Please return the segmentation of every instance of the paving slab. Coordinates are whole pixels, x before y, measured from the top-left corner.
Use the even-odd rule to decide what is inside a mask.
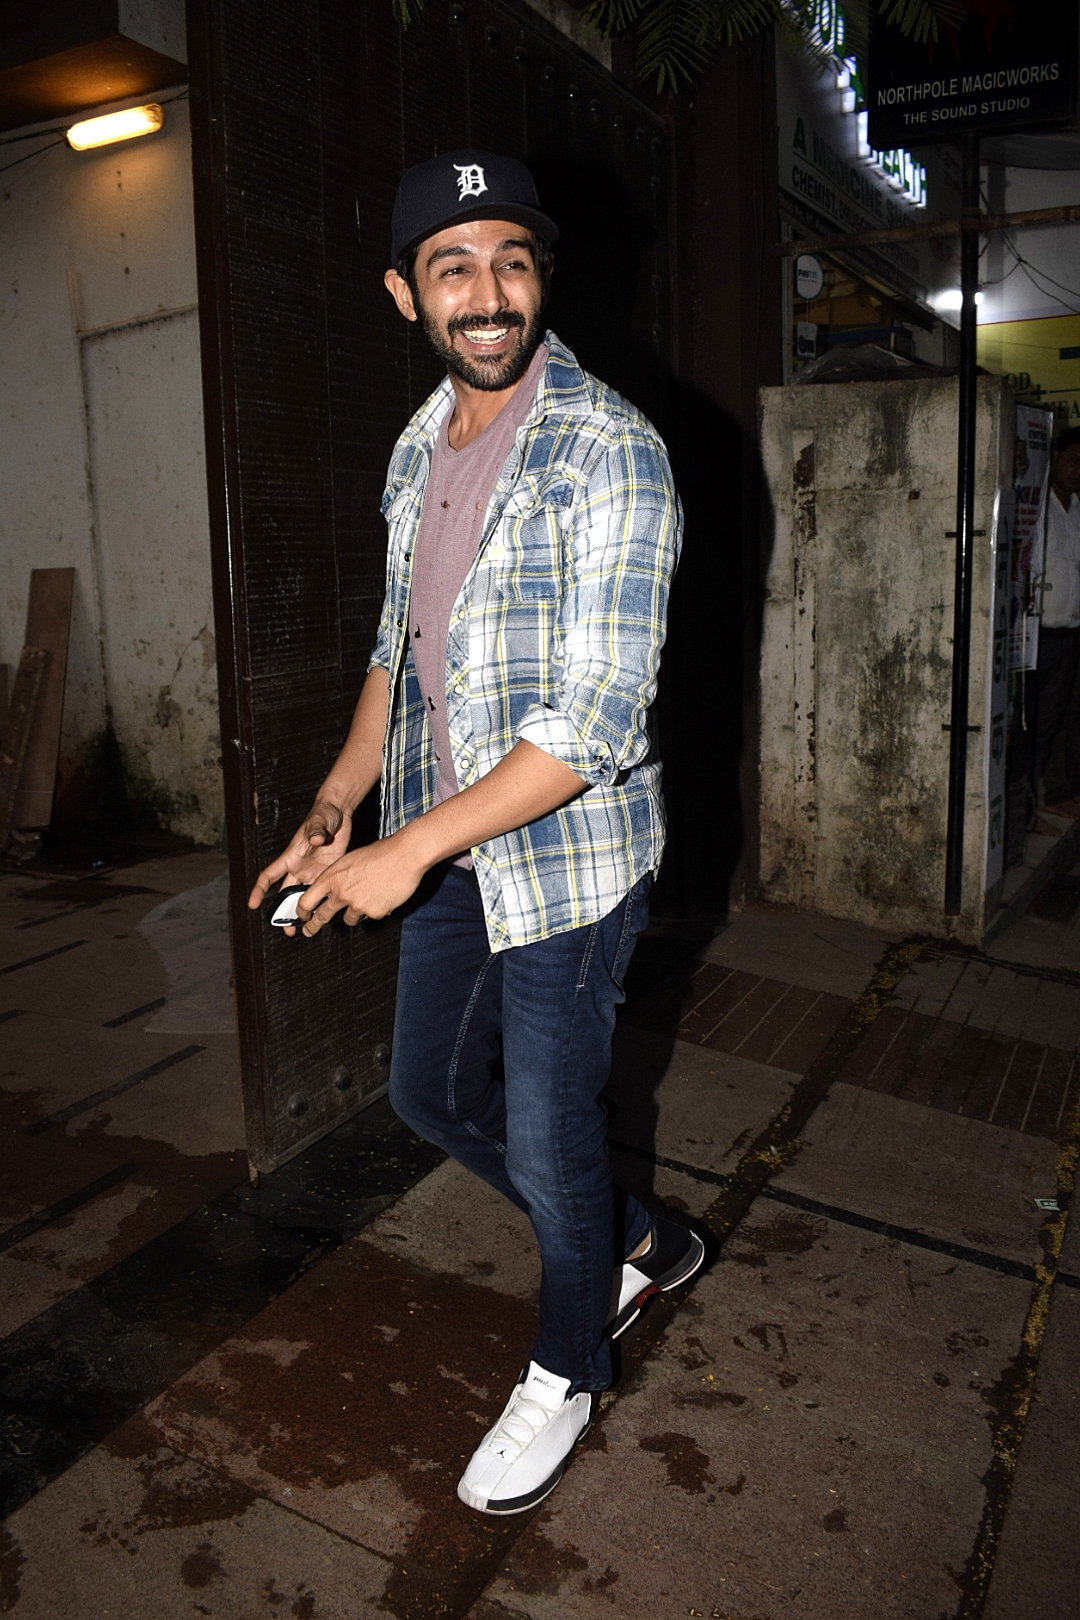
[[[412,1264],[493,1289],[521,1300],[535,1300],[539,1281],[539,1261],[531,1226],[526,1216],[499,1193],[452,1160],[447,1160],[364,1229],[364,1241]]]
[[[496,1191],[460,1165],[448,1160],[364,1228],[364,1241],[420,1267],[488,1287],[521,1300],[536,1302],[539,1283],[539,1259],[531,1226],[526,1216]],[[715,1185],[661,1167],[650,1190],[655,1199],[690,1215],[701,1216],[716,1195]],[[626,1185],[638,1166],[627,1158],[627,1176],[619,1177],[620,1155],[615,1155],[616,1175]]]
[[[246,1157],[240,1150],[194,1159],[173,1152],[170,1157],[160,1144],[153,1143],[152,1166],[140,1165],[137,1142],[114,1142],[118,1163],[128,1171],[123,1179],[68,1214],[59,1217],[0,1254],[0,1337],[12,1333],[83,1285],[95,1279],[237,1183],[246,1180]],[[80,1144],[89,1165],[97,1161],[96,1143],[92,1153]]]
[[[2,982],[6,1005],[45,1015],[103,1025],[166,994],[166,973],[155,952],[133,929],[101,934],[88,918],[68,918],[65,927],[70,936],[47,948],[41,940],[21,935],[14,960],[25,965],[9,965]]]
[[[1025,913],[1008,932],[993,939],[988,948],[995,957],[1036,967],[1077,971],[1080,967],[1080,923],[1074,918],[1069,926]]]
[[[384,1559],[165,1447],[156,1434],[137,1417],[9,1518],[0,1532],[0,1612],[26,1620],[179,1620],[185,1615],[220,1620],[358,1620],[375,1613],[388,1576]]]
[[[116,1138],[144,1144],[144,1155],[151,1155],[162,1149],[193,1157],[238,1151],[244,1144],[239,1055],[234,1036],[203,1035],[187,1040],[182,1035],[143,1034],[142,1039],[148,1052],[165,1044],[167,1055],[190,1054],[140,1081],[137,1085],[103,1101],[69,1121],[68,1135],[88,1141]]]
[[[731,915],[702,953],[704,959],[819,992],[851,997],[861,993],[889,945],[903,937],[897,932],[870,928],[860,924],[807,912],[789,912],[754,905]]]
[[[1080,1357],[1080,1290],[1056,1288],[1047,1333],[1040,1358],[1034,1397],[1027,1421],[1017,1469],[994,1564],[983,1620],[1063,1620],[1080,1612],[1080,1385],[1075,1374]]]
[[[957,1610],[958,1586],[982,1513],[996,1386],[1018,1347],[1030,1290],[1024,1283],[829,1222],[758,1205],[678,1310],[667,1336],[614,1403],[470,1613],[470,1620],[491,1620],[503,1611],[532,1620],[589,1620],[598,1615],[721,1616],[726,1620],[933,1620]]]
[[[790,1096],[800,1078],[799,1074],[654,1033],[627,1023],[618,1027],[612,1076],[606,1093],[611,1103],[610,1135],[615,1143],[629,1146],[639,1154],[655,1154],[714,1172],[731,1170],[748,1143]]]
[[[0,1061],[0,1124],[9,1129],[19,1129],[69,1107],[135,1075],[193,1045],[201,1044],[188,1037],[166,1034],[149,1035],[131,1023],[108,1029],[95,1019],[52,1015],[45,1011],[29,1011],[4,1023],[2,1057]]]
[[[1067,1221],[1059,1264],[1059,1270],[1074,1277],[1080,1277],[1080,1211],[1076,1194],[1074,1189],[1073,1201]]]
[[[112,938],[129,937],[147,910],[162,898],[154,890],[120,889],[113,891],[101,887],[91,901],[74,904],[50,893],[47,899],[39,898],[46,890],[31,890],[19,906],[0,903],[0,922],[4,935],[0,965],[5,967],[45,953],[83,936],[105,934]],[[13,980],[4,992],[13,991],[16,975],[5,972],[3,978]]]
[[[168,983],[164,1007],[154,1014],[147,1027],[158,1032],[233,1032],[237,1024],[231,986],[231,957],[228,923],[228,877],[224,871],[208,883],[181,892],[160,902],[138,922],[138,932],[147,940],[165,967]]]
[[[399,1603],[407,1599],[414,1614],[442,1613],[460,1584],[475,1596],[478,1570],[488,1566],[506,1531],[457,1502],[455,1490],[460,1471],[512,1388],[534,1333],[533,1311],[521,1300],[463,1280],[422,1270],[358,1237],[333,1253],[149,1406],[146,1417],[161,1440],[257,1492],[393,1561]]]
[[[228,862],[225,852],[214,849],[196,849],[138,861],[107,876],[105,882],[137,882],[165,894],[176,894],[208,883],[227,870]]]
[[[1055,1194],[1059,1151],[1052,1142],[837,1081],[808,1124],[797,1159],[773,1178],[775,1187],[858,1214],[1026,1264],[1042,1260],[1039,1236],[1043,1216],[1034,1199]]]
[[[56,1205],[72,1198],[123,1164],[123,1155],[114,1147],[78,1145],[62,1140],[45,1141],[0,1130],[0,1235],[10,1236],[12,1230]]]
[[[1012,967],[982,958],[969,958],[933,952],[907,973],[891,998],[896,1006],[913,1008],[925,1014],[1014,1038],[1028,1038],[1061,1051],[1076,1051],[1080,1045],[1080,983],[1074,985],[1015,971]]]

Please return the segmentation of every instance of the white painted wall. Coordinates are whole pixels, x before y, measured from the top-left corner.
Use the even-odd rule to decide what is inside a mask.
[[[0,366],[5,381],[0,452],[0,554],[4,559],[0,625],[0,662],[17,663],[22,644],[30,569],[73,565],[76,587],[62,745],[62,781],[69,778],[101,736],[110,713],[131,785],[156,803],[162,822],[176,832],[209,842],[218,839],[223,824],[202,425],[188,109],[178,90],[155,94],[165,106],[165,127],[155,136],[79,154],[52,135],[4,147],[4,161],[33,154],[0,176]]]
[[[1080,225],[1030,226],[992,235],[987,241],[981,273],[984,285],[979,324],[1042,318],[1073,314],[1080,306]],[[1017,212],[1080,203],[1080,171],[990,166],[985,172],[988,204],[992,212]],[[1017,251],[1032,269],[1017,265]]]

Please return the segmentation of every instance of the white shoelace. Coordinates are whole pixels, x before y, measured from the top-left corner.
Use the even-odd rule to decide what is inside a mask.
[[[554,1415],[553,1410],[521,1393],[517,1396],[488,1442],[488,1449],[499,1455],[506,1456],[506,1450],[501,1448],[512,1447],[518,1454],[538,1435]]]

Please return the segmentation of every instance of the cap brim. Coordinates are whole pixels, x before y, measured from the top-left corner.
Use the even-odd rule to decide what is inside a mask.
[[[542,212],[524,205],[508,204],[504,202],[478,206],[462,211],[455,211],[442,221],[426,227],[421,234],[410,239],[394,251],[395,261],[433,236],[453,225],[477,219],[504,219],[529,229],[538,237],[550,243],[557,239],[559,232],[556,223]]]

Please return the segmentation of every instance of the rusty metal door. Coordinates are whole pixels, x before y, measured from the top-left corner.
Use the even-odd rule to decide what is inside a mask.
[[[392,441],[439,375],[416,332],[397,316],[383,288],[392,198],[402,167],[442,149],[471,142],[521,155],[534,166],[543,195],[563,227],[551,322],[590,368],[662,417],[669,296],[665,250],[668,158],[665,128],[596,63],[515,0],[458,5],[436,0],[402,33],[386,0],[351,6],[330,0],[189,0],[191,83],[205,406],[232,899],[231,920],[249,1151],[255,1169],[273,1169],[385,1088],[397,944],[395,923],[330,928],[316,943],[284,938],[243,906],[254,873],[289,838],[338,749],[365,671],[381,599],[386,539],[378,507]],[[361,839],[374,832],[371,806],[357,822]]]

